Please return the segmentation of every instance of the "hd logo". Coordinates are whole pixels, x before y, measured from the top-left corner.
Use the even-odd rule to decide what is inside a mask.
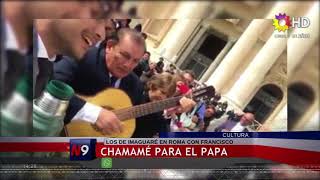
[[[71,139],[70,142],[70,160],[93,160],[95,157],[95,151],[96,139]]]

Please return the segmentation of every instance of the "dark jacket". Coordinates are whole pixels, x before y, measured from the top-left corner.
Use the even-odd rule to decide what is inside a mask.
[[[41,94],[45,88],[49,80],[52,79],[53,71],[53,65],[54,63],[45,58],[38,58],[38,69],[39,71],[36,77],[36,82],[34,92],[34,98],[38,98]]]
[[[147,72],[149,69],[149,64],[148,60],[142,59],[141,59],[137,66],[136,66],[133,71],[138,77],[142,77],[140,76],[144,73],[142,72]]]
[[[109,74],[105,61],[105,50],[97,47],[91,47],[85,55],[78,63],[68,57],[64,57],[58,62],[54,63],[54,79],[60,80],[68,84],[73,88],[75,92],[82,95],[91,96],[111,86]],[[125,77],[121,79],[120,87],[119,88],[126,92],[132,101],[133,105],[141,104],[143,101],[143,87],[139,79],[134,73],[131,73]],[[76,96],[71,98],[69,107],[65,118],[65,122],[68,123],[74,116],[84,105],[85,101],[81,99]]]
[[[3,101],[7,100],[15,89],[18,81],[24,74],[26,70],[26,64],[29,59],[32,60],[27,56],[23,54],[22,54],[16,50],[2,49],[0,53],[3,53],[3,60],[1,56],[0,77],[0,88],[1,86],[0,93],[0,100]]]
[[[164,65],[163,61],[158,61],[156,65],[156,68],[155,68],[157,72],[158,73],[162,73],[163,71]]]

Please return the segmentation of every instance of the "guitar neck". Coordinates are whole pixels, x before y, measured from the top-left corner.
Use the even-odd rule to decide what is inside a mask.
[[[143,116],[157,112],[162,111],[165,109],[176,106],[181,98],[183,97],[181,96],[177,96],[179,97],[174,97],[159,101],[151,102],[148,103],[135,106],[122,109],[115,110],[113,111],[121,121],[126,120]]]

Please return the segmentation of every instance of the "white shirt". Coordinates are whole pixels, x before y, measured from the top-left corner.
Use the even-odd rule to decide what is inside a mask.
[[[39,34],[38,35],[38,44],[37,57],[40,58],[45,58],[52,62],[54,62],[56,58],[56,55],[52,56],[54,57],[49,58],[47,51],[43,42]]]
[[[246,127],[247,126],[242,126],[239,121],[230,131],[231,132],[242,132]]]
[[[98,118],[100,112],[102,108],[91,103],[86,102],[85,104],[77,113],[72,119],[71,121],[76,120],[83,120],[88,122],[95,123]],[[50,60],[48,61],[55,61],[56,57],[57,56],[54,56],[51,58],[48,57],[48,54],[43,42],[40,36],[38,34],[38,50],[37,57],[40,58],[45,58]]]
[[[100,112],[102,109],[102,107],[98,106],[95,105],[87,102],[77,113],[72,119],[73,120],[84,120],[88,122],[95,123],[97,120],[99,116]],[[121,81],[121,79],[117,79],[117,81],[115,83],[114,88],[119,88]],[[109,72],[109,78],[113,77],[112,76]]]
[[[26,54],[27,50],[28,49],[20,49],[18,43],[16,36],[12,27],[8,21],[5,21],[5,42],[4,46],[5,44],[5,49],[10,50],[14,50],[18,51],[22,54]]]
[[[5,49],[17,50],[19,49],[17,40],[12,28],[10,24],[6,20],[5,25],[5,35],[6,33],[5,38],[6,36],[5,45]]]
[[[120,86],[121,79],[120,78],[118,79],[117,80],[114,85],[113,87],[115,88],[119,88]],[[110,73],[109,74],[109,78],[111,79],[113,75]]]

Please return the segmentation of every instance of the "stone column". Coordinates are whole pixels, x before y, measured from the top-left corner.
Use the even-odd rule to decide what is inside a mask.
[[[288,77],[290,77],[295,69],[302,62],[303,58],[308,51],[312,48],[314,44],[318,42],[319,38],[319,2],[314,2],[313,6],[312,6],[304,17],[305,17],[309,18],[310,22],[310,26],[306,28],[295,28],[291,34],[291,36],[288,40]],[[293,37],[297,35],[299,35],[298,36],[302,34],[306,34],[310,37],[303,38]]]
[[[237,41],[229,52],[224,58],[217,68],[210,77],[207,82],[208,85],[213,85],[218,92],[223,88],[224,83],[228,81],[233,74],[246,56],[247,55],[258,40],[259,33],[257,30],[262,27],[264,27],[264,23],[271,24],[266,22],[266,20],[260,19],[255,19],[257,20],[252,20],[252,21],[244,32]]]
[[[270,27],[272,23],[268,20],[260,19],[254,19],[249,25],[246,29],[233,47],[210,77],[207,82],[207,84],[213,85],[217,91],[221,91],[224,85],[233,75],[233,74],[238,68],[247,56],[258,40],[259,35],[267,28],[271,28]],[[274,18],[277,13],[281,12],[285,12],[289,14],[293,13],[298,7],[296,2],[277,2],[273,8],[269,12],[265,17],[266,19],[270,19]]]
[[[229,41],[222,50],[217,56],[214,60],[210,65],[208,69],[207,69],[205,73],[200,80],[200,82],[204,82],[211,76],[213,72],[219,64],[223,59],[226,54],[231,48],[234,43],[235,42]]]
[[[187,1],[185,2],[179,2],[179,6],[175,12],[171,17],[171,19],[176,19],[176,22],[172,26],[168,32],[158,48],[157,47],[158,51],[164,51],[164,55],[163,53],[164,58],[172,61],[173,59],[178,53],[190,37],[201,21],[201,18],[204,18],[210,11],[210,2],[197,2]]]
[[[284,98],[272,113],[263,124],[262,132],[263,131],[287,131],[287,98],[285,95]]]
[[[278,114],[274,119],[275,120],[270,121],[270,123],[266,123],[262,126],[266,126],[266,129],[267,127],[270,132],[270,130],[275,131],[287,131],[287,105],[283,106],[283,107]]]
[[[253,59],[237,81],[228,92],[226,96],[234,103],[234,105],[241,109],[243,109],[248,102],[251,95],[256,92],[257,88],[261,84],[269,70],[286,48],[287,42],[287,37],[282,37],[280,38],[276,35],[286,35],[286,32],[280,32],[274,31],[274,32],[262,48]]]
[[[320,131],[320,113],[318,109],[313,113],[313,114],[304,127],[303,130],[310,131]]]
[[[157,47],[158,51],[160,51],[164,52],[163,55],[164,58],[169,60],[172,61],[179,51],[190,37],[192,33],[197,27],[200,23],[202,19],[176,19],[175,23],[174,23],[165,37],[158,48]]]

